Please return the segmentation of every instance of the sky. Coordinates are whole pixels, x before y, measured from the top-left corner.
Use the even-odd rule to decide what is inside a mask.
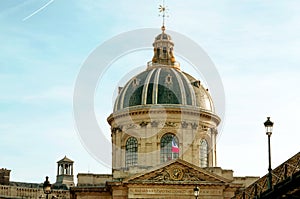
[[[55,181],[57,161],[66,156],[75,161],[74,166],[74,173],[110,173],[111,169],[100,163],[83,143],[76,128],[73,106],[73,95],[76,79],[85,61],[94,50],[109,39],[128,31],[145,28],[160,28],[162,20],[158,15],[159,0],[112,0],[108,1],[78,0],[71,1],[65,0],[1,0],[0,5],[0,134],[0,168],[11,169],[11,181],[34,182],[43,182],[47,174],[51,182]],[[298,152],[300,136],[297,129],[300,95],[298,85],[300,85],[300,25],[299,1],[263,0],[214,0],[210,1],[194,0],[187,1],[173,0],[167,2],[169,13],[166,22],[167,29],[181,33],[202,47],[214,63],[223,83],[226,100],[226,114],[219,132],[217,147],[217,156],[218,166],[224,169],[232,169],[235,176],[262,176],[268,172],[267,138],[263,124],[269,115],[274,123],[274,131],[271,139],[272,155],[272,167],[274,168]],[[152,50],[129,53],[114,62],[99,83],[95,96],[95,114],[100,127],[109,140],[110,132],[106,119],[112,111],[118,85],[126,81],[128,74],[134,74],[135,70],[152,59]],[[153,35],[153,40],[148,42],[150,48],[156,35]],[[182,70],[188,64],[182,61]],[[201,79],[201,75],[193,73],[197,78]]]

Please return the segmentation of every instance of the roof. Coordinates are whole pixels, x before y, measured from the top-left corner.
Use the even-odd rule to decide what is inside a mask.
[[[145,71],[135,76],[130,80],[127,83],[121,90],[115,102],[114,112],[130,107],[139,107],[147,105],[173,105],[194,107],[198,107],[209,111],[214,112],[214,107],[212,99],[210,95],[207,90],[203,87],[199,80],[197,80],[190,75],[179,70],[174,68],[162,67],[157,67]]]
[[[180,70],[180,64],[175,61],[173,50],[174,44],[170,35],[167,34],[163,32],[156,37],[153,44],[154,50],[154,54],[152,61],[148,62],[146,70],[133,77],[126,83],[124,87],[119,87],[119,94],[115,101],[114,112],[120,111],[130,107],[139,108],[148,105],[158,105],[159,107],[168,105],[183,106],[203,109],[214,113],[214,107],[212,99],[210,95],[200,82],[190,75]]]
[[[142,173],[137,174],[124,179],[123,183],[129,183],[158,184],[162,183],[163,184],[183,184],[181,183],[188,184],[196,184],[194,183],[201,184],[229,184],[232,180],[223,177],[204,169],[194,165],[181,159],[177,159],[168,162],[159,166],[153,168]]]
[[[65,157],[57,162],[58,163],[66,162],[73,163],[75,162],[73,161],[65,156]]]

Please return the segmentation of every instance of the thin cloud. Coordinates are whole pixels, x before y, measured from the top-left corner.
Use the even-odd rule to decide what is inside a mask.
[[[52,3],[55,1],[53,0],[51,0],[48,2],[43,6],[38,9],[28,16],[22,19],[22,21],[26,21],[27,20],[35,15],[40,12]]]

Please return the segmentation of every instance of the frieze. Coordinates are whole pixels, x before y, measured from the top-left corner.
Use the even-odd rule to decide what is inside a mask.
[[[126,126],[127,131],[129,129],[135,129],[139,127],[135,124],[131,124],[133,123],[129,124]]]
[[[191,192],[190,190],[182,189],[171,189],[155,188],[130,188],[130,193],[133,194],[184,194],[182,193],[190,194]]]
[[[146,195],[151,194],[162,194],[166,195],[171,194],[189,195],[193,194],[193,191],[188,189],[163,188],[144,188],[137,187],[139,188],[130,188],[129,190],[130,194],[135,194],[139,195],[144,194]],[[201,195],[204,196],[204,195],[209,196],[221,196],[223,195],[223,191],[219,189],[215,189],[204,188],[200,189],[199,193],[200,197]]]
[[[178,125],[174,122],[166,122],[165,125],[167,127],[176,127]]]
[[[213,114],[209,112],[204,112],[206,111],[201,109],[197,110],[185,110],[181,109],[177,110],[171,109],[173,110],[168,109],[164,109],[163,111],[163,113],[171,114],[169,113],[178,114],[186,114],[195,116],[200,117],[204,117],[211,120],[216,123],[219,124],[220,120],[220,118],[214,114]],[[109,116],[108,121],[110,125],[114,120],[116,120],[120,118],[136,115],[145,114],[150,114],[148,113],[154,114],[158,114],[162,113],[162,111],[157,110],[157,111],[150,110],[152,111],[144,110],[145,111],[130,110],[129,113],[127,109],[126,111],[119,113],[115,113]],[[173,108],[177,108],[179,107],[175,107]]]
[[[140,125],[143,129],[143,126],[145,128],[148,124],[149,122],[142,121],[140,124]]]

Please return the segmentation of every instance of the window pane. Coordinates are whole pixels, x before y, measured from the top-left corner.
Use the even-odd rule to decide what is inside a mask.
[[[138,150],[137,139],[133,137],[131,137],[127,140],[126,145],[125,163],[126,167],[130,166],[137,165],[137,152]]]
[[[202,141],[201,139],[200,146],[200,167],[207,167],[208,165],[208,146],[207,141],[203,139]]]

